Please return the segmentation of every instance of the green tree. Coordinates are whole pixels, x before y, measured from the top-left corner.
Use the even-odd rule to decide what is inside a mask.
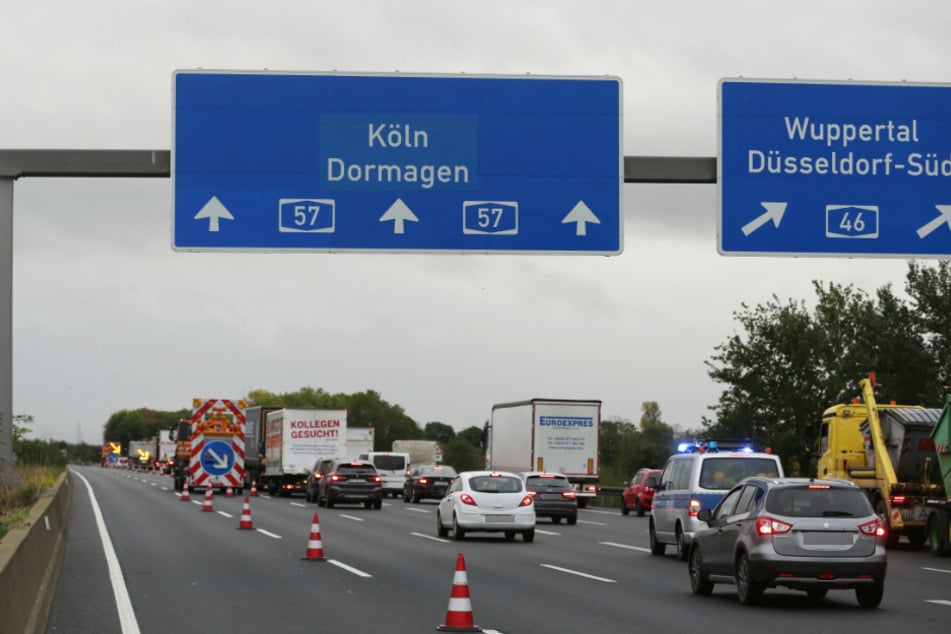
[[[912,312],[917,318],[921,331],[925,333],[927,350],[935,366],[934,395],[929,404],[940,407],[944,401],[943,386],[951,386],[951,264],[946,259],[938,262],[936,268],[928,268],[918,263],[911,262],[907,273],[905,290],[912,299]]]
[[[455,438],[456,434],[455,430],[449,425],[441,422],[433,421],[426,424],[423,430],[425,439],[432,440],[442,443],[446,443]]]

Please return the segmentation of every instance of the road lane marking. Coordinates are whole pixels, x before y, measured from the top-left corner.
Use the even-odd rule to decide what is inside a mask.
[[[289,502],[290,505],[302,508],[306,508],[307,505],[301,503],[295,502]]]
[[[416,532],[410,532],[411,535],[435,541],[442,543],[450,543],[451,540],[445,538],[435,537],[427,534]]]
[[[644,547],[640,547],[623,544],[612,542],[597,542],[600,544],[607,546],[639,551],[649,553],[651,549]]]
[[[580,524],[586,524],[600,526],[606,526],[606,523],[587,521],[579,519],[578,522]]]
[[[281,539],[283,538],[279,535],[275,534],[263,529],[256,529],[257,533],[258,532],[274,539]]]
[[[330,563],[356,575],[361,577],[368,578],[372,577],[372,575],[353,567],[333,559],[326,560]]]
[[[944,573],[949,574],[951,574],[951,570],[941,569],[938,568],[922,567],[923,570],[927,571]]]
[[[109,535],[99,506],[91,485],[86,478],[76,471],[70,472],[80,478],[86,485],[100,538],[102,543],[115,599],[120,624],[123,634],[139,634],[140,631],[127,588],[123,581],[123,575],[119,562]]]
[[[233,518],[233,516],[223,511],[216,511],[218,514],[224,517],[229,518]]]
[[[562,533],[551,531],[543,530],[536,527],[535,532],[539,534],[554,536],[560,536],[561,534]]]
[[[405,509],[407,511],[428,514],[432,512],[432,511],[425,509],[410,507],[409,507]]]
[[[926,602],[940,605],[951,606],[951,601],[947,600],[925,600]]]
[[[614,515],[618,515],[619,513],[618,511],[596,510],[587,509],[584,513],[599,514]]]
[[[569,569],[547,564],[540,564],[541,567],[545,567],[554,570],[602,582],[607,583],[617,583],[617,581],[612,579],[597,576]]]
[[[341,514],[337,516],[340,517],[348,519],[355,521],[362,522],[366,520],[363,518],[345,514]]]

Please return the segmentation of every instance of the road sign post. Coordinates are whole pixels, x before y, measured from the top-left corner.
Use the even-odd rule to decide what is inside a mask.
[[[173,78],[173,138],[171,168],[174,196],[172,247],[181,251],[375,251],[402,252],[619,254],[622,249],[621,189],[624,181],[621,114],[621,81],[611,77],[584,78],[485,76],[309,74],[178,71]]]
[[[943,257],[951,256],[951,86],[916,84],[891,84],[737,80],[725,78],[719,85],[720,150],[718,159],[718,248],[723,255],[761,255]]]

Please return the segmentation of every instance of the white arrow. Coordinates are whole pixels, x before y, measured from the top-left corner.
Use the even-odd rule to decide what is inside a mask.
[[[214,467],[217,469],[225,469],[229,466],[229,461],[227,456],[221,456],[217,454],[214,450],[209,448],[207,452],[212,458],[215,462]]]
[[[219,219],[234,220],[233,216],[219,200],[214,195],[193,218],[197,220],[209,218],[209,232],[219,232]]]
[[[939,216],[921,227],[917,231],[919,238],[923,239],[946,222],[951,229],[951,205],[935,205],[940,213]]]
[[[742,232],[747,236],[758,229],[772,219],[775,228],[779,227],[788,203],[784,202],[760,202],[761,206],[767,211],[742,227]]]
[[[394,234],[404,234],[404,221],[418,222],[418,218],[399,197],[379,219],[380,222],[389,221],[394,221]]]
[[[566,216],[562,220],[562,224],[576,222],[576,236],[586,236],[586,223],[590,222],[600,224],[600,220],[583,201],[579,201]]]

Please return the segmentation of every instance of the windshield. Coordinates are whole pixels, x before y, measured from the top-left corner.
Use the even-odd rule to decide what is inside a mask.
[[[780,488],[770,491],[766,500],[766,512],[793,517],[863,517],[872,515],[873,511],[868,500],[863,492],[857,489],[831,488],[802,486]]]
[[[469,485],[472,490],[476,492],[489,493],[514,493],[522,491],[521,482],[518,478],[507,476],[477,476],[469,479]]]
[[[778,475],[776,462],[770,458],[750,458],[735,456],[724,456],[703,459],[699,482],[701,488],[717,490],[730,489],[742,479],[752,476],[777,477]]]
[[[406,468],[404,456],[384,455],[374,455],[372,461],[378,470],[402,470]]]
[[[450,466],[445,466],[439,467],[430,466],[426,467],[420,467],[419,472],[419,476],[446,477],[455,477],[457,474],[454,468]]]
[[[533,490],[562,490],[571,488],[567,478],[561,477],[549,477],[531,476],[526,479],[526,488]]]

